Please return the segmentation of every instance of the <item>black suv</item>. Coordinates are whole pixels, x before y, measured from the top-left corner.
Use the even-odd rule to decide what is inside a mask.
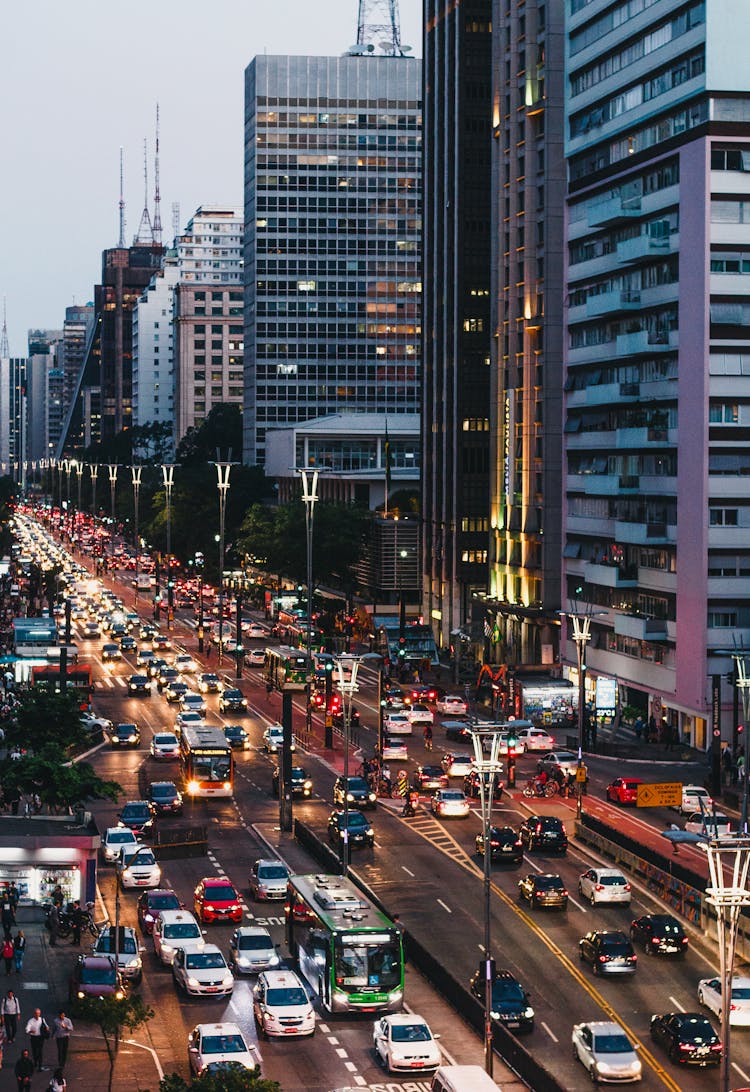
[[[564,825],[560,818],[552,816],[531,815],[521,825],[519,833],[524,846],[529,850],[547,850],[563,854],[567,852],[568,840]]]
[[[137,834],[149,834],[153,827],[154,811],[149,801],[131,801],[126,803],[118,816],[120,826],[127,827]]]
[[[591,931],[579,941],[579,954],[582,961],[591,963],[594,975],[633,975],[637,968],[637,957],[627,936],[621,930],[611,931]]]
[[[313,783],[306,770],[300,766],[293,766],[291,770],[291,787],[292,795],[307,798],[311,796],[313,788]],[[278,766],[274,766],[272,777],[272,794],[277,798],[279,794],[279,785],[280,771]]]
[[[511,826],[490,826],[489,833],[490,861],[508,861],[512,863],[520,863],[523,859],[523,845],[517,832]],[[484,835],[482,831],[476,836],[475,847],[477,855],[483,857],[485,852]]]
[[[545,874],[531,873],[518,882],[519,896],[526,899],[534,908],[548,907],[566,910],[568,900],[568,892],[561,877],[557,874]]]
[[[230,712],[243,714],[247,712],[247,701],[240,690],[235,688],[225,688],[222,692],[219,701],[219,713]]]
[[[690,1064],[700,1066],[719,1065],[722,1057],[722,1043],[707,1017],[699,1013],[679,1012],[652,1016],[650,1027],[651,1038],[665,1047],[671,1061],[677,1064]]]
[[[151,782],[149,792],[149,802],[157,814],[170,814],[181,815],[183,808],[183,798],[173,781],[169,781]]]
[[[530,1005],[529,996],[521,985],[508,970],[498,970],[492,983],[492,1001],[491,1018],[510,1030],[532,1032],[534,1025],[534,1011]],[[484,1005],[485,999],[485,987],[484,968],[480,967],[470,980],[470,988],[473,995]]]
[[[137,747],[140,745],[141,737],[138,725],[134,723],[121,723],[116,725],[112,730],[110,738],[112,748],[133,747]]]
[[[376,809],[377,797],[363,777],[351,777],[347,779],[338,776],[333,789],[333,804],[339,806],[343,806],[346,800],[350,807]]]
[[[333,811],[329,818],[328,825],[328,837],[332,842],[341,843],[343,831],[348,828],[348,842],[350,846],[363,846],[374,847],[374,832],[368,821],[360,812],[356,811],[345,813],[341,811]]]
[[[689,942],[681,924],[675,917],[665,914],[647,914],[631,922],[630,931],[631,942],[640,944],[648,954],[656,954],[680,958],[686,955]]]

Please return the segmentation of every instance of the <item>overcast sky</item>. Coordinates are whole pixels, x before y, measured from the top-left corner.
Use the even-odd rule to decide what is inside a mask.
[[[172,238],[172,204],[179,203],[181,228],[200,204],[227,203],[243,206],[243,71],[256,53],[338,55],[355,42],[359,0],[152,0],[147,4],[113,4],[97,0],[20,0],[3,6],[0,72],[0,296],[7,300],[7,322],[11,355],[26,355],[29,328],[61,329],[66,305],[90,301],[101,271],[101,251],[118,242],[119,148],[125,148],[126,243],[132,242],[144,205],[143,138],[149,141],[149,208],[153,208],[153,156],[156,101],[161,106],[160,165],[161,214],[165,240]],[[421,56],[421,0],[400,0],[402,40]]]

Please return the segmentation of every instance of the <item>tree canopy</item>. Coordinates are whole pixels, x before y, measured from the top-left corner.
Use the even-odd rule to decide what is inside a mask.
[[[73,1007],[73,1015],[85,1022],[93,1024],[100,1028],[107,1049],[110,1065],[108,1081],[108,1088],[111,1092],[115,1065],[123,1031],[127,1030],[133,1032],[153,1018],[155,1013],[143,1000],[139,994],[127,994],[123,997],[105,996],[100,998],[88,997],[75,1001]]]
[[[281,1092],[281,1087],[277,1081],[261,1077],[258,1067],[254,1070],[228,1069],[214,1075],[208,1073],[194,1078],[189,1085],[180,1075],[174,1073],[163,1078],[159,1086],[159,1092]]]

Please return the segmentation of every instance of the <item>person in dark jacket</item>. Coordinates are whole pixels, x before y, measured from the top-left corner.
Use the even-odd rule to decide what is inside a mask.
[[[15,1067],[15,1072],[18,1092],[31,1088],[31,1082],[34,1071],[34,1066],[28,1049],[24,1049],[17,1061]]]

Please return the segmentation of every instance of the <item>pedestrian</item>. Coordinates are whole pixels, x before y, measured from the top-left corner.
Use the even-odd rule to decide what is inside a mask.
[[[74,1029],[72,1022],[62,1009],[53,1022],[52,1033],[52,1037],[55,1041],[57,1049],[57,1056],[58,1064],[61,1070],[65,1067],[68,1052],[70,1037]]]
[[[267,700],[270,701],[271,696],[273,692],[273,683],[269,680],[266,684],[266,688]]]
[[[729,746],[725,746],[722,752],[722,765],[725,785],[730,786],[732,782],[732,767],[733,765],[731,751]]]
[[[50,1029],[39,1008],[36,1008],[32,1017],[27,1021],[25,1029],[30,1041],[31,1057],[35,1068],[41,1071],[48,1067],[43,1067],[43,1051],[44,1041],[50,1036]]]
[[[206,647],[205,656],[207,662],[211,659],[212,647],[210,639]]]
[[[50,946],[56,946],[60,928],[60,912],[57,904],[55,903],[49,913],[47,922],[50,936],[49,943]]]
[[[81,931],[84,918],[84,913],[81,908],[79,900],[75,900],[71,914],[72,934],[72,944],[76,946],[80,946],[81,940]]]
[[[5,965],[5,971],[6,975],[11,974],[13,968],[14,956],[14,948],[12,939],[8,937],[4,941],[2,949],[2,955]]]
[[[3,1018],[3,1022],[7,1038],[9,1044],[13,1043],[17,1034],[18,1026],[18,1020],[20,1016],[20,1003],[13,990],[8,990],[5,996],[0,1003],[0,1014]]]
[[[18,930],[17,934],[13,941],[15,972],[21,975],[23,968],[23,964],[25,955],[26,939],[22,930]]]
[[[64,894],[59,883],[58,883],[52,892],[51,899],[54,905],[58,907],[58,909],[62,907],[64,900]]]
[[[8,890],[8,897],[13,909],[14,913],[16,913],[20,897],[15,881],[11,881]]]
[[[737,778],[737,782],[740,783],[743,781],[745,775],[744,756],[741,752],[737,758],[736,764]]]
[[[3,928],[5,940],[12,939],[12,928],[16,923],[15,915],[12,904],[9,898],[6,890],[2,900],[2,910],[0,916]]]
[[[657,735],[656,722],[653,714],[648,720],[646,740],[647,743],[651,743],[656,742]]]
[[[18,1092],[22,1092],[31,1088],[31,1081],[34,1070],[34,1065],[29,1053],[29,1049],[24,1049],[17,1061],[15,1067],[15,1072]]]
[[[63,1072],[62,1068],[58,1067],[54,1072],[49,1086],[47,1092],[66,1092],[67,1088],[67,1084]]]
[[[643,732],[643,719],[639,716],[635,719],[634,728],[637,743],[640,743]]]

